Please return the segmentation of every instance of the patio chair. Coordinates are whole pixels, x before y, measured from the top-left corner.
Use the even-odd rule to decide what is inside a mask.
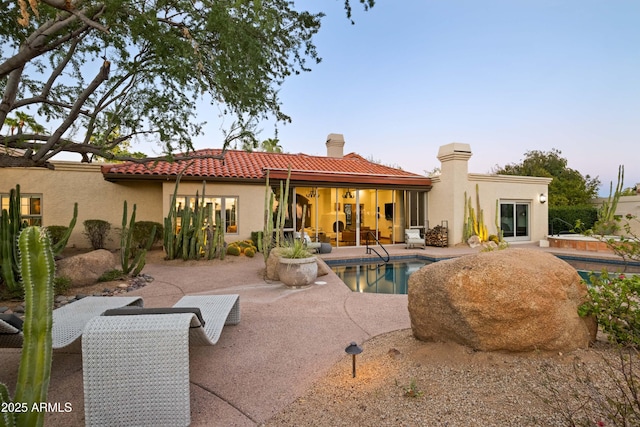
[[[190,424],[189,357],[189,345],[216,345],[224,325],[238,324],[240,320],[239,295],[214,295],[210,296],[185,296],[171,308],[152,309],[128,309],[113,310],[91,320],[86,326],[83,336],[83,370],[85,405],[86,426],[141,425],[158,425],[185,426]]]
[[[80,350],[79,342],[84,328],[88,321],[109,309],[127,306],[142,306],[143,302],[141,297],[98,297],[88,296],[54,310],[53,315],[52,338],[52,347],[57,350],[76,351]],[[22,320],[14,315],[2,315],[0,319],[0,347],[21,348],[23,344]]]
[[[405,240],[406,248],[412,248],[417,245],[422,246],[423,250],[426,247],[424,238],[420,236],[420,232],[419,229],[405,229]]]

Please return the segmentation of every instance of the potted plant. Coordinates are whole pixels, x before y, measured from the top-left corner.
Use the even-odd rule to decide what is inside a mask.
[[[280,252],[280,256],[278,268],[278,274],[281,282],[287,286],[295,288],[305,287],[313,283],[317,276],[317,258],[307,250],[304,240],[300,239],[294,239],[287,241]]]

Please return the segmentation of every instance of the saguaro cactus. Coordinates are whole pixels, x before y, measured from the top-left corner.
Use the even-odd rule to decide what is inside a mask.
[[[0,412],[0,426],[43,426],[45,413],[38,410],[40,404],[46,401],[51,369],[52,351],[52,338],[53,282],[55,271],[55,264],[50,239],[45,229],[31,226],[26,228],[20,233],[19,242],[20,271],[24,287],[25,297],[25,317],[23,327],[24,339],[15,395],[13,401],[14,412]],[[4,384],[0,384],[0,402],[10,402],[8,391]]]

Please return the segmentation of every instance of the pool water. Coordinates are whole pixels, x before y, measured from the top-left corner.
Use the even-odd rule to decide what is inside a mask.
[[[396,260],[389,263],[363,263],[329,264],[331,268],[350,289],[355,292],[368,293],[397,294],[407,294],[409,275],[432,261],[417,259]]]

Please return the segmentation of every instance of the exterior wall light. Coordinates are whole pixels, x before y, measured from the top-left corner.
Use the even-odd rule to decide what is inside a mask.
[[[362,353],[362,348],[357,345],[356,342],[351,342],[349,346],[345,349],[345,352],[352,355],[352,378],[356,378],[356,355]]]
[[[539,197],[539,200],[541,204],[543,204],[547,201],[547,197],[546,196],[544,193],[541,193]]]

